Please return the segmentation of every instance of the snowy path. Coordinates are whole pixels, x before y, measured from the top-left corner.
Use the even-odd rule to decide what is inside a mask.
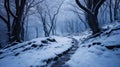
[[[69,50],[64,54],[60,57],[57,57],[59,58],[55,61],[53,61],[47,66],[54,67],[67,67],[69,66],[65,65],[65,61],[66,63],[69,59],[70,60],[71,55],[73,55],[77,49],[78,47],[78,41],[76,39],[72,38],[73,40],[73,44],[72,48],[69,49],[71,50]]]
[[[51,61],[56,60],[56,58],[60,55],[62,55],[72,47],[73,43],[72,44],[73,40],[71,38],[65,37],[51,36],[53,37],[46,37],[34,39],[33,40],[22,43],[19,44],[5,49],[0,50],[0,52],[3,54],[0,54],[0,67],[41,67],[50,63]]]
[[[82,42],[79,46],[79,47],[75,53],[71,56],[70,60],[66,62],[66,66],[67,65],[70,67],[120,67],[120,46],[119,48],[120,44],[120,25],[113,25],[113,26],[112,28],[112,24],[110,28],[110,29],[107,30],[100,34],[101,35],[96,37],[90,38],[88,36],[88,39],[85,39],[84,42]]]

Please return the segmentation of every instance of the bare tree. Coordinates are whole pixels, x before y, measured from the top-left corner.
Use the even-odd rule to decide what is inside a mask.
[[[112,13],[112,0],[110,0],[109,5],[110,17],[110,21],[113,22]]]
[[[14,42],[14,41],[18,42],[22,42],[24,39],[24,27],[25,19],[29,14],[30,16],[29,10],[30,12],[30,9],[42,2],[45,0],[36,1],[34,0],[3,0],[4,7],[2,8],[5,8],[5,14],[3,15],[4,14],[0,14],[0,19],[4,21],[3,22],[7,25],[9,40],[9,42]]]
[[[44,4],[44,6],[42,5],[37,6],[38,15],[39,13],[40,17],[38,18],[40,18],[43,25],[43,30],[45,34],[44,34],[47,38],[52,32],[53,36],[55,33],[56,25],[57,15],[59,14],[60,8],[61,8],[63,3],[65,2],[63,0],[61,3],[57,8],[55,12],[51,11],[53,10],[49,8],[49,3],[48,5],[45,1]]]
[[[120,0],[115,0],[114,3],[115,1],[114,6],[114,20],[118,20],[118,16],[116,15],[118,15],[118,11],[120,2]]]
[[[23,42],[25,38],[25,34],[27,33],[24,32],[27,32],[27,29],[25,31],[24,28],[25,22],[26,22],[29,23],[27,22],[29,21],[25,21],[27,17],[31,15],[35,14],[35,12],[33,12],[32,13],[31,8],[34,8],[38,5],[44,1],[46,0],[38,0],[40,1],[34,0],[27,0],[25,5],[24,16],[23,14],[22,25],[23,26],[22,29],[21,35]],[[26,28],[28,28],[27,26],[26,24]],[[26,35],[26,36],[27,36],[28,35]]]
[[[76,4],[82,9],[86,12],[86,19],[87,17],[88,24],[93,32],[93,34],[95,34],[99,32],[100,32],[99,23],[98,25],[98,20],[97,16],[98,16],[99,9],[101,6],[105,1],[106,0],[85,0],[86,6],[86,7],[81,4],[79,0],[75,0]]]
[[[36,8],[39,15],[38,18],[40,18],[41,22],[42,22],[44,34],[45,36],[49,36],[48,31],[48,27],[47,26],[48,24],[46,20],[46,15],[47,15],[46,11],[44,11],[43,7],[39,6],[36,7],[38,8]]]
[[[12,41],[20,42],[21,40],[21,35],[20,37],[21,30],[21,26],[22,28],[21,23],[22,19],[25,5],[26,1],[27,0],[16,0],[12,1],[8,0],[4,0],[4,6],[6,13],[7,16],[6,17],[2,15],[0,15],[0,19],[1,19],[6,23],[8,30],[9,41],[14,42]],[[11,5],[12,2],[13,5]],[[12,27],[11,25],[12,22]],[[13,6],[14,4],[14,8]],[[11,37],[13,38],[10,38]]]
[[[21,42],[22,39],[21,38],[22,25],[22,21],[23,17],[24,9],[26,1],[27,0],[22,1],[24,0],[18,0],[20,1],[16,0],[15,1],[16,9],[15,7],[16,11],[16,17],[14,19],[12,27],[13,28],[12,35],[13,36],[12,41]]]
[[[64,2],[63,0],[57,8],[54,14],[53,12],[52,14],[51,10],[47,4],[46,5],[46,6],[48,10],[47,14],[48,14],[50,21],[50,25],[51,23],[50,28],[48,34],[49,32],[49,36],[52,32],[52,35],[55,35],[56,31],[56,24],[57,16],[59,13],[60,9],[62,6]]]
[[[79,7],[76,6],[76,5],[69,3],[73,8],[68,10],[71,11],[76,14],[80,21],[80,23],[84,23],[85,29],[88,29],[88,26],[86,22],[82,17],[84,16],[84,13],[82,12],[80,12]]]

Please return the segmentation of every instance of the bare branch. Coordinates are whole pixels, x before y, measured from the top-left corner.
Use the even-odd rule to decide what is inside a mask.
[[[1,19],[7,24],[8,23],[6,19],[2,16],[0,14],[0,19]]]
[[[13,13],[10,8],[10,5],[9,0],[7,2],[7,7],[10,14],[15,18],[16,17]]]
[[[76,10],[72,9],[70,9],[68,10],[78,14],[84,15],[84,13],[81,13]]]
[[[92,12],[88,9],[83,6],[80,2],[79,0],[75,0],[76,4],[86,12],[92,15]]]
[[[53,16],[51,21],[52,23],[51,27],[50,28],[49,33],[50,33],[53,27],[54,23],[54,21],[60,10],[60,9],[62,6],[65,0],[63,1],[62,2],[59,6],[56,12]]]
[[[100,0],[97,4],[95,8],[94,9],[95,14],[94,12],[95,15],[98,11],[98,10],[101,6],[106,0]]]
[[[30,6],[33,7],[39,4],[40,3],[41,3],[45,0],[42,0]]]

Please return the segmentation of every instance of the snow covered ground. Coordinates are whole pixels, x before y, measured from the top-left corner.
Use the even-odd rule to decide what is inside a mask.
[[[47,65],[47,60],[52,59],[66,51],[74,45],[73,42],[74,39],[79,41],[79,46],[78,50],[74,53],[70,55],[70,60],[65,63],[67,65],[65,66],[76,67],[120,67],[120,23],[116,23],[118,22],[111,24],[104,27],[103,28],[103,29],[107,30],[100,35],[101,36],[94,37],[89,38],[91,34],[91,32],[86,31],[80,34],[75,36],[75,35],[64,37],[56,36],[46,37],[34,39],[33,40],[22,43],[16,45],[5,49],[1,49],[0,52],[0,67],[32,67],[43,66]],[[59,61],[62,62],[62,61],[63,60]]]
[[[85,31],[81,33],[80,34],[71,36],[73,38],[77,40],[77,42],[78,40],[80,44],[84,39],[85,39],[93,33],[89,31]]]
[[[45,60],[56,57],[59,54],[69,49],[72,45],[72,39],[66,37],[62,37],[52,36],[53,37],[45,38],[41,38],[30,40],[32,41],[28,41],[24,43],[23,43],[10,47],[9,48],[0,50],[0,67],[27,67],[34,66],[32,67],[36,66],[34,67],[39,66],[46,65],[46,64]]]
[[[86,40],[82,43],[79,44],[79,48],[78,49],[68,62],[65,63],[71,67],[120,67],[120,30],[119,27],[120,29],[120,24],[114,23],[114,24],[107,26],[106,27],[110,28],[105,32],[102,33],[101,36],[95,37],[96,38],[91,38],[87,40]],[[115,29],[119,29],[119,30],[115,30]],[[113,47],[115,48],[112,48]]]

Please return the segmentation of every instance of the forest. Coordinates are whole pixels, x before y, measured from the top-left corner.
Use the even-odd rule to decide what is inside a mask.
[[[0,0],[0,67],[120,67],[120,13],[120,0]]]

